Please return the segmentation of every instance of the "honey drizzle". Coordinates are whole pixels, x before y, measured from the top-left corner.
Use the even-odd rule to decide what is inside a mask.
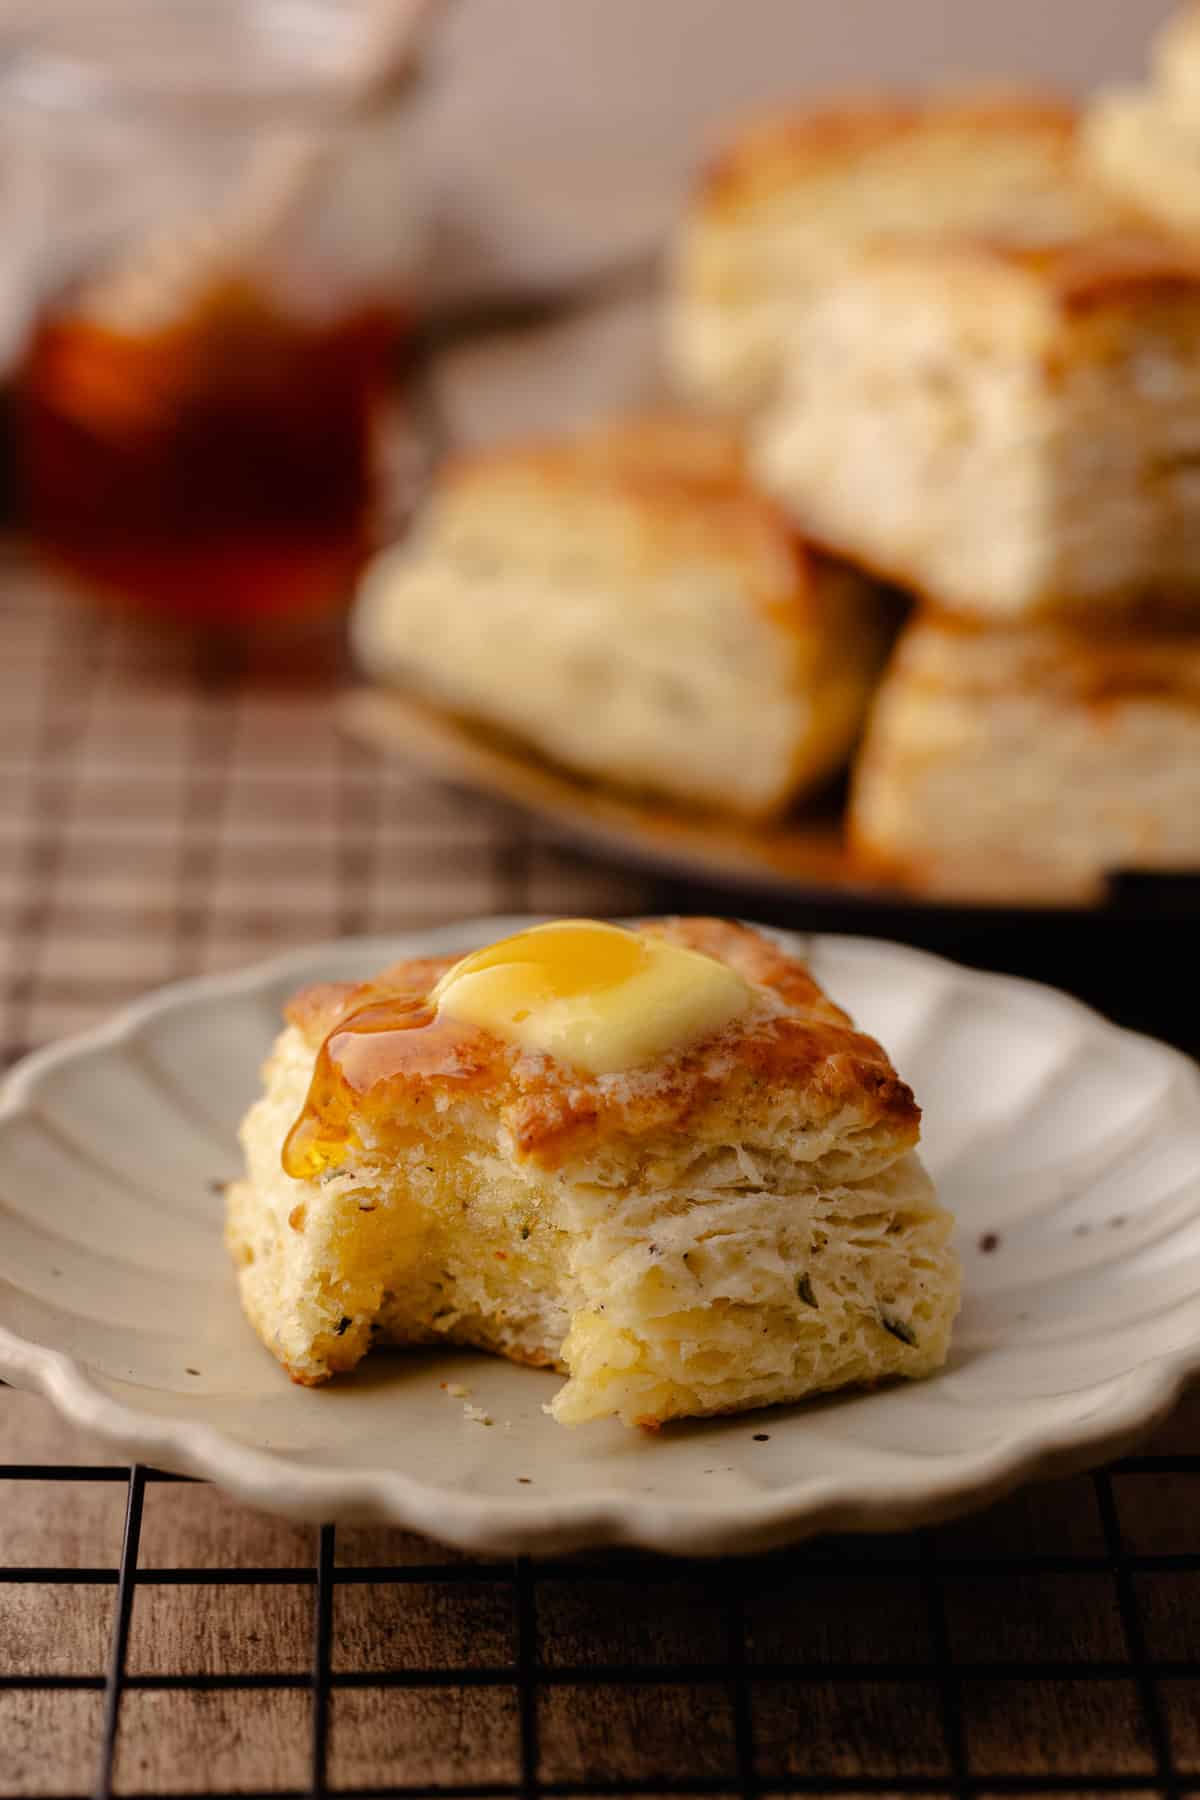
[[[297,1180],[316,1180],[345,1161],[348,1149],[361,1146],[353,1121],[358,1112],[378,1125],[386,1125],[391,1084],[411,1078],[478,1079],[492,1058],[480,1056],[481,1045],[466,1041],[461,1025],[436,1013],[427,996],[405,992],[389,994],[376,991],[369,1000],[338,1020],[325,1038],[318,1053],[306,1101],[283,1146],[282,1162],[285,1172]]]

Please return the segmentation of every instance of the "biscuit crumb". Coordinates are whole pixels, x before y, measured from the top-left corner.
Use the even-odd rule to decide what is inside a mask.
[[[469,1397],[471,1392],[470,1388],[459,1382],[442,1382],[439,1386],[453,1398],[464,1399]]]
[[[492,1417],[482,1408],[468,1403],[464,1408],[464,1414],[469,1421],[490,1427],[493,1423]]]

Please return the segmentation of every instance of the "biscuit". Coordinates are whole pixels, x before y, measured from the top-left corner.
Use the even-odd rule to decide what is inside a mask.
[[[1184,0],[1174,14],[1170,15],[1155,36],[1151,48],[1150,60],[1153,89],[1157,96],[1167,104],[1181,122],[1190,123],[1200,130],[1200,4],[1195,0]]]
[[[907,628],[879,695],[853,781],[849,826],[853,847],[863,859],[917,886],[979,891],[1003,887],[1069,897],[1099,888],[1108,871],[1200,868],[1200,635],[1146,625],[1107,633],[1061,626],[972,628],[944,619],[923,617]]]
[[[241,1128],[248,1173],[229,1193],[227,1232],[246,1317],[295,1380],[312,1385],[355,1367],[374,1344],[469,1344],[567,1375],[551,1410],[565,1424],[612,1416],[641,1425],[789,1400],[851,1383],[926,1374],[944,1361],[959,1294],[951,1223],[917,1157],[920,1110],[883,1051],[826,998],[802,964],[753,930],[715,920],[678,919],[642,924],[636,935],[710,957],[745,984],[746,1008],[709,1035],[620,1072],[597,1075],[449,1018],[410,1032],[400,1064],[348,1063],[356,1020],[377,1018],[380,1005],[421,1007],[452,959],[403,963],[362,988],[325,987],[297,996],[265,1070],[265,1090]],[[280,1152],[298,1115],[317,1152],[302,1180],[284,1171]]]
[[[1189,234],[1200,233],[1200,12],[1200,7],[1190,3],[1169,20],[1155,41],[1151,62],[1151,81],[1143,86],[1125,85],[1100,92],[1087,108],[1082,136],[1084,161],[1096,179],[1165,227]]]
[[[827,292],[791,351],[780,397],[755,425],[752,448],[759,475],[818,542],[915,591],[939,608],[999,621],[1086,611],[1119,611],[1149,595],[1194,607],[1200,594],[1200,253],[1159,234],[1098,238],[1087,245],[1037,246],[969,239],[877,244]]]
[[[1035,92],[979,91],[923,101],[871,94],[781,115],[746,127],[728,143],[703,178],[683,220],[674,253],[666,331],[667,356],[682,391],[696,402],[721,409],[752,410],[769,397],[788,346],[803,329],[810,303],[875,236],[966,230],[996,234],[1018,231],[1024,239],[1059,240],[1113,227],[1129,208],[1090,181],[1079,166],[1076,111],[1057,97]]]
[[[749,481],[737,439],[721,431],[663,417],[611,426],[575,443],[507,449],[453,465],[445,472],[413,539],[384,554],[367,573],[351,627],[364,671],[504,733],[576,773],[613,787],[746,817],[770,815],[836,770],[848,757],[882,658],[884,638],[876,594],[857,574],[809,554],[788,518]]]

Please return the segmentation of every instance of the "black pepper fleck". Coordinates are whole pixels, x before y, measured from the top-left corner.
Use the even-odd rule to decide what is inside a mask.
[[[908,1347],[917,1347],[917,1337],[911,1325],[900,1319],[886,1315],[880,1315],[879,1322],[884,1330]]]
[[[190,1376],[197,1377],[202,1373],[197,1369],[190,1367],[185,1367],[185,1373]]]
[[[979,1240],[979,1250],[985,1254],[993,1252],[999,1247],[1000,1241],[999,1235],[993,1231],[983,1233]]]
[[[753,1442],[765,1442],[769,1441],[769,1434],[764,1433],[754,1434]]]
[[[803,1303],[812,1308],[818,1308],[818,1303],[809,1274],[805,1272],[798,1276],[796,1280],[796,1291],[798,1296]]]
[[[336,1335],[341,1336],[348,1330],[352,1322],[351,1317],[343,1315],[339,1320],[336,1329]]]
[[[519,1484],[526,1485],[532,1485],[531,1478],[525,1477],[518,1477],[517,1480]]]

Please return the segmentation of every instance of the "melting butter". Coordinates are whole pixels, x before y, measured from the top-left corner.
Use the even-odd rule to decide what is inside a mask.
[[[625,1071],[717,1032],[749,1007],[753,990],[733,969],[703,954],[597,921],[571,920],[535,927],[468,955],[442,976],[430,999],[440,1015],[480,1027],[498,1036],[595,1074]]]

